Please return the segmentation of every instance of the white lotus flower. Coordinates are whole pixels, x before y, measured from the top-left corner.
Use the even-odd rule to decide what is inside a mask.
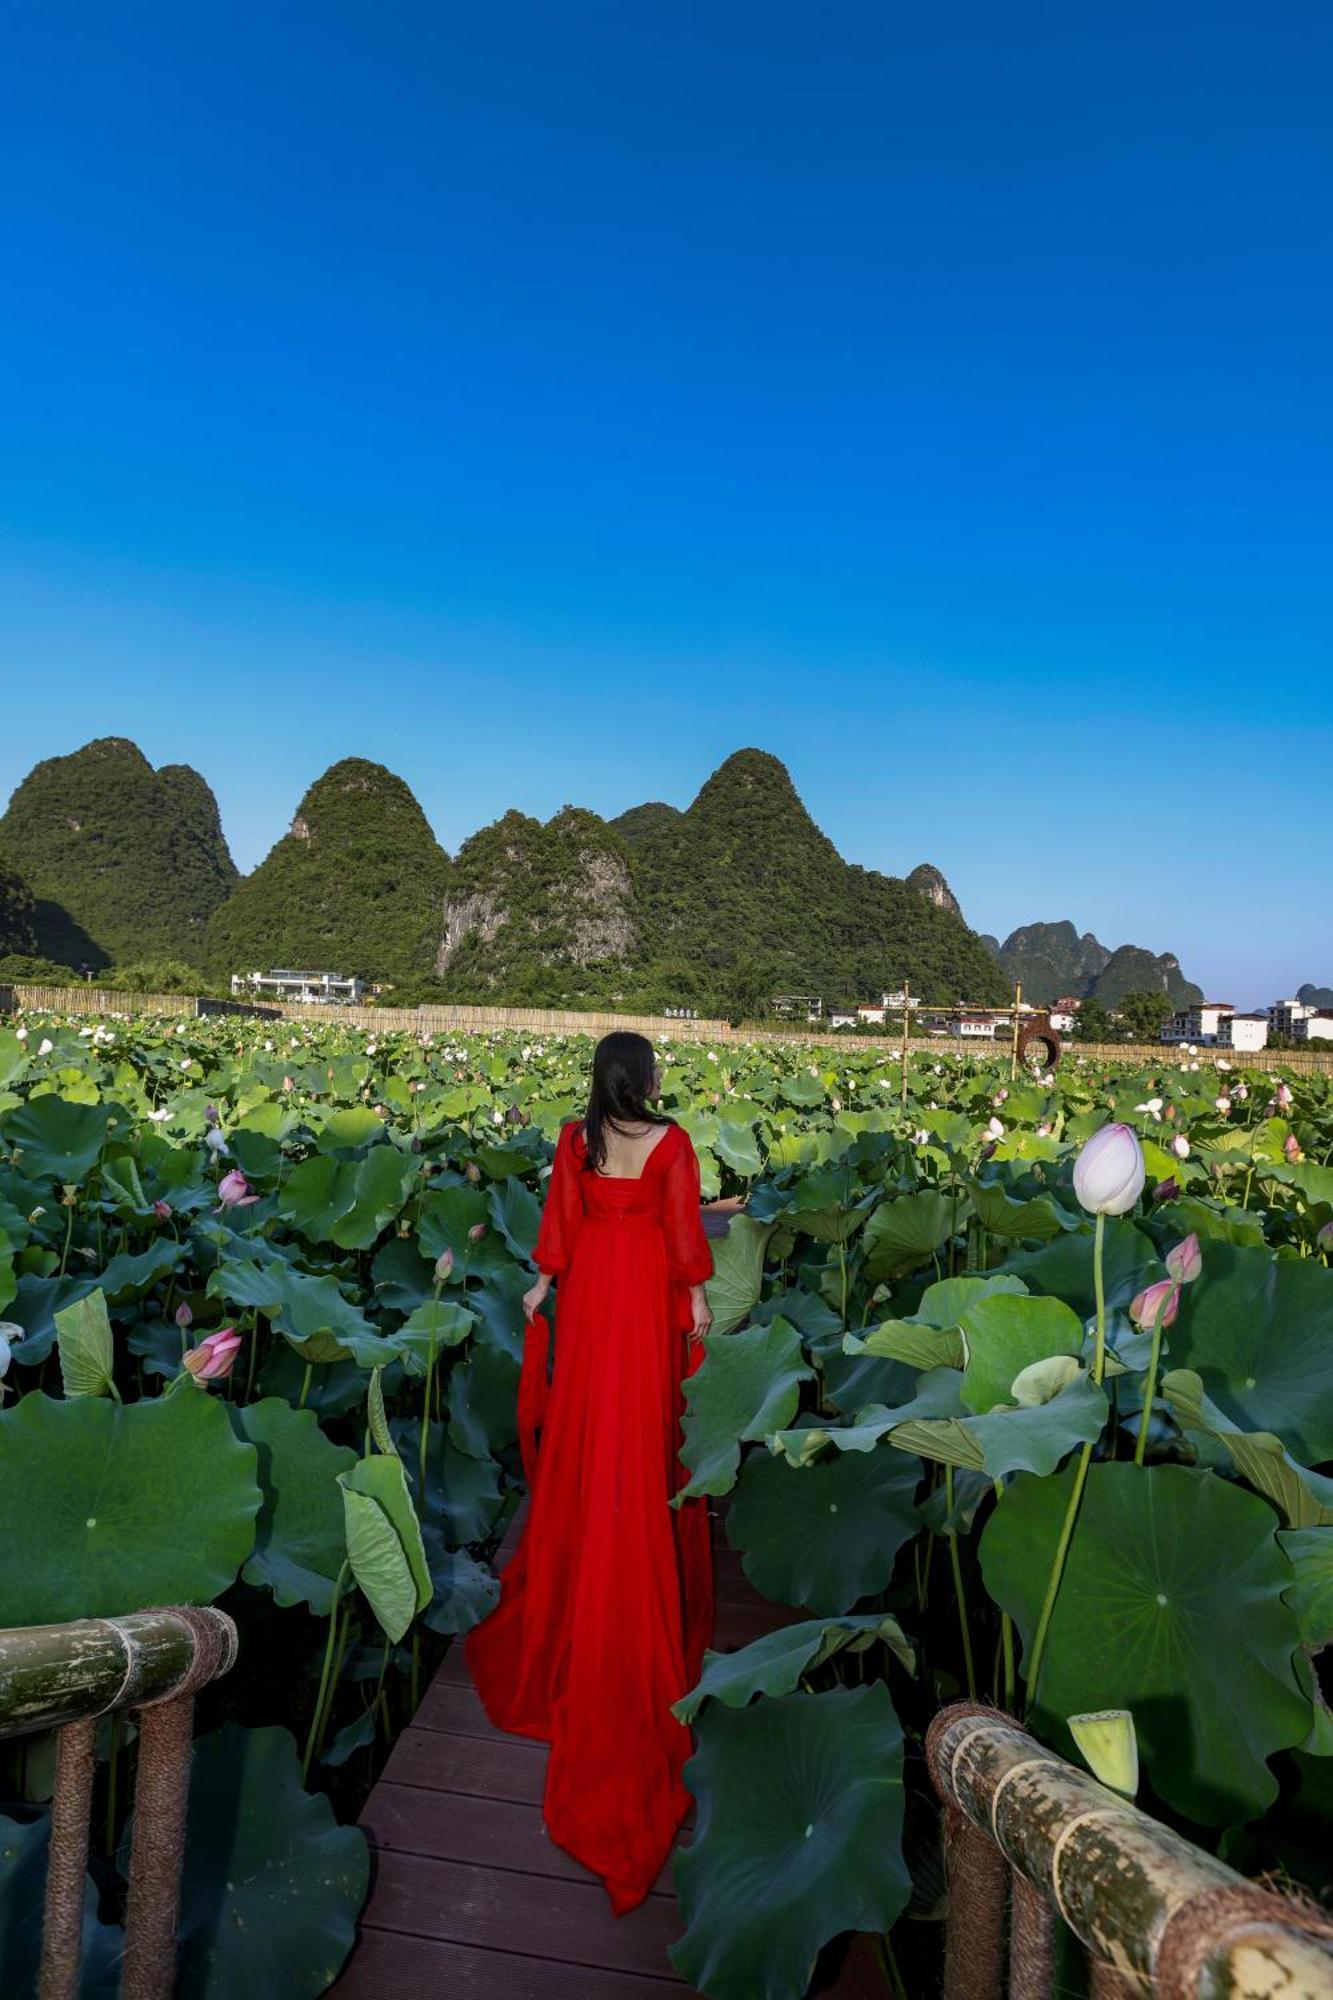
[[[185,1035],[187,1031],[187,1027],[185,1023],[178,1023],[174,1031],[177,1036],[181,1036]]]
[[[38,1052],[39,1057],[43,1057],[49,1054],[53,1051],[54,1045],[51,1040],[44,1037],[39,1045]]]
[[[1146,1168],[1138,1138],[1129,1126],[1118,1122],[1102,1126],[1085,1144],[1075,1162],[1073,1175],[1074,1191],[1081,1205],[1092,1214],[1124,1215],[1135,1204],[1145,1184]]]
[[[227,1141],[220,1127],[209,1127],[204,1136],[204,1142],[207,1148],[216,1156],[220,1156],[228,1151]]]
[[[192,1066],[192,1058],[187,1056],[181,1060],[179,1066],[182,1071],[188,1071]]]
[[[988,1123],[985,1136],[989,1141],[997,1141],[1004,1136],[1005,1128],[1001,1120],[997,1117],[992,1117]]]
[[[171,1113],[169,1109],[164,1107],[157,1107],[147,1114],[149,1122],[164,1123],[170,1119]]]
[[[1171,1142],[1171,1148],[1175,1156],[1183,1160],[1189,1155],[1190,1148],[1187,1139],[1182,1135],[1178,1134]]]

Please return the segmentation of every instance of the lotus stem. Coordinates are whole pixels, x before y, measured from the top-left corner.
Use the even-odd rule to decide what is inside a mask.
[[[302,1783],[306,1781],[313,1755],[330,1679],[341,1593],[345,1581],[350,1571],[350,1563],[345,1559],[334,1582],[332,1604],[320,1683],[316,1703],[307,1738],[302,1765]]]
[[[976,1681],[971,1636],[957,1533],[950,1527],[948,1534],[951,1567],[956,1595],[969,1696],[976,1700]],[[953,1466],[945,1465],[946,1513],[952,1517],[954,1502]]]
[[[1154,1402],[1158,1377],[1163,1334],[1167,1316],[1167,1306],[1179,1296],[1180,1286],[1178,1282],[1169,1300],[1158,1313],[1153,1326],[1149,1368],[1134,1455],[1134,1464],[1144,1466],[1149,1424]]]
[[[1035,1705],[1048,1633],[1070,1545],[1072,1541],[1092,1453],[1092,1440],[1082,1446],[1034,1640],[1027,1678],[1027,1701],[1029,1707]],[[1094,1239],[1094,1288],[1096,1303],[1096,1332],[1092,1380],[1099,1385],[1103,1379],[1105,1359],[1105,1293],[1103,1264],[1105,1223],[1104,1213],[1097,1212]]]

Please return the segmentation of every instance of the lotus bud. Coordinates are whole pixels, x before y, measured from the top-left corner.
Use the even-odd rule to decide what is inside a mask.
[[[1192,1232],[1167,1254],[1165,1261],[1167,1271],[1176,1282],[1182,1284],[1191,1282],[1199,1276],[1202,1270],[1202,1259],[1197,1233]]]
[[[7,1375],[11,1364],[13,1346],[23,1341],[24,1329],[16,1323],[0,1321],[0,1381]]]
[[[1326,1255],[1333,1256],[1333,1219],[1323,1225],[1317,1233],[1316,1238],[1316,1246]]]
[[[1294,1102],[1293,1094],[1288,1085],[1283,1082],[1278,1085],[1275,1095],[1275,1102],[1281,1110],[1288,1110]]]
[[[1127,1709],[1068,1716],[1067,1724],[1076,1744],[1094,1776],[1110,1788],[1132,1799],[1138,1793],[1139,1765],[1136,1732],[1132,1715]]]
[[[220,1121],[217,1106],[211,1103],[205,1106],[204,1113],[205,1122],[210,1125],[215,1125]]]
[[[470,1241],[477,1242],[487,1233],[487,1225],[483,1222],[478,1222],[470,1227],[468,1234]]]
[[[1073,1175],[1074,1191],[1081,1205],[1091,1214],[1124,1215],[1133,1207],[1142,1191],[1146,1176],[1144,1159],[1137,1137],[1130,1127],[1120,1122],[1101,1127],[1084,1145],[1075,1162]]]
[[[188,1329],[193,1322],[194,1315],[188,1302],[183,1301],[177,1308],[173,1318],[177,1327],[182,1330]]]
[[[446,1247],[437,1259],[434,1268],[434,1282],[442,1285],[448,1282],[454,1263],[454,1256],[451,1248]]]
[[[1179,1134],[1171,1141],[1171,1148],[1175,1156],[1183,1160],[1188,1157],[1190,1149],[1188,1141],[1183,1134]]]
[[[1301,1159],[1302,1155],[1298,1140],[1294,1134],[1288,1134],[1284,1142],[1283,1149],[1286,1159],[1290,1162],[1295,1162]]]
[[[159,1198],[153,1202],[153,1212],[157,1219],[164,1222],[170,1219],[172,1211],[169,1203]]]
[[[1173,1324],[1177,1316],[1179,1303],[1179,1285],[1170,1278],[1156,1282],[1138,1293],[1129,1306],[1129,1317],[1142,1331],[1151,1331],[1160,1326],[1165,1327]]]
[[[232,1170],[221,1179],[218,1188],[219,1201],[223,1207],[230,1208],[251,1205],[260,1198],[250,1191],[249,1185],[243,1172],[238,1168]]]
[[[481,1169],[475,1161],[469,1161],[464,1168],[465,1176],[468,1181],[475,1184],[481,1180]]]
[[[1232,1098],[1226,1094],[1221,1094],[1215,1100],[1215,1108],[1220,1116],[1225,1117],[1229,1115],[1232,1108]]]
[[[230,1374],[237,1355],[243,1344],[242,1336],[233,1328],[224,1328],[209,1336],[197,1347],[188,1351],[182,1358],[182,1365],[198,1383],[223,1379]]]

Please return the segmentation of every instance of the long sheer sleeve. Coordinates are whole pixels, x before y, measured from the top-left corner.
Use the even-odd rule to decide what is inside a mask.
[[[678,1282],[693,1284],[705,1282],[714,1272],[712,1249],[701,1220],[701,1180],[699,1164],[692,1142],[682,1128],[682,1141],[676,1142],[664,1170],[662,1223],[666,1245],[669,1278]]]
[[[550,1176],[533,1258],[538,1268],[556,1277],[568,1268],[584,1215],[582,1190],[579,1181],[579,1168],[572,1151],[571,1140],[576,1124],[569,1122],[561,1128]]]

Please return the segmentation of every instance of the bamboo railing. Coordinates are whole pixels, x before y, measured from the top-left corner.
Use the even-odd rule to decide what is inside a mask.
[[[120,2000],[169,2000],[175,1988],[176,1934],[192,1749],[194,1694],[234,1664],[238,1637],[231,1617],[213,1608],[171,1607],[108,1618],[0,1631],[0,1738],[53,1728],[58,1730],[38,2000],[76,2000],[80,1987],[84,1897],[98,1720],[110,1712],[133,1710],[138,1724],[136,1787]]]
[[[461,1003],[414,1008],[264,1005],[262,1012],[269,1018],[349,1025],[380,1033],[505,1032],[598,1037],[611,1030],[628,1029],[656,1038],[731,1046],[756,1042],[812,1048],[884,1050],[900,1056],[904,1045],[900,1035],[875,1036],[815,1028],[778,1030],[755,1022],[734,1027],[722,1020],[606,1012],[466,1005]],[[1066,1068],[1083,1060],[1168,1069],[1196,1059],[1204,1069],[1221,1060],[1236,1070],[1333,1075],[1333,1047],[1246,1052],[1201,1047],[1196,1058],[1187,1058],[1182,1046],[1166,1044],[1086,1044],[1066,1043],[1063,1059]],[[220,1011],[218,1003],[185,995],[137,993],[87,985],[59,988],[15,982],[11,990],[14,1009],[30,1013],[103,1017],[157,1015],[173,1018],[192,1018]],[[1007,1040],[911,1037],[906,1044],[909,1055],[986,1057],[1008,1066],[1011,1058]]]
[[[1153,1996],[1155,2000],[1333,2000],[1333,1922],[1321,1908],[1252,1884],[1041,1744],[1001,1711],[963,1702],[937,1713],[927,1734],[926,1759],[943,1807],[948,1901],[944,2000],[1049,2000],[1055,1991],[1056,1926],[1066,1924],[1088,1957],[1092,2000]]]

